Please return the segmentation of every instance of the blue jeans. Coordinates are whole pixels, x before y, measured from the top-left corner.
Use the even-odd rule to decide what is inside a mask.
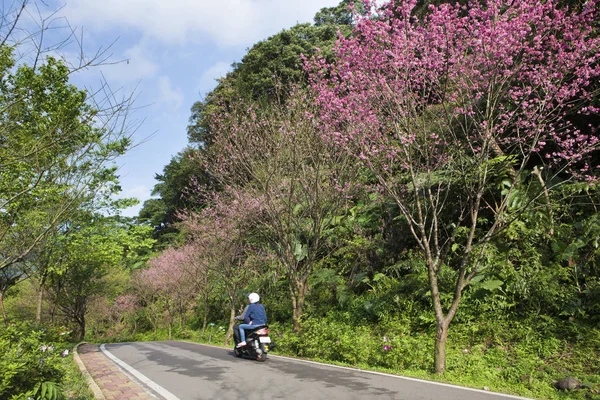
[[[257,325],[245,324],[240,324],[239,326],[240,336],[240,340],[241,342],[245,342],[245,329],[253,329],[258,326]]]

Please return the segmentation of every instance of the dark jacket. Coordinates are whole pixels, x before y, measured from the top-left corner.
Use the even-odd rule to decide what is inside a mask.
[[[249,305],[246,311],[244,321],[245,324],[253,323],[251,324],[257,326],[260,325],[267,325],[267,317],[266,312],[263,305],[259,303],[254,303]]]
[[[235,319],[240,321],[244,321],[246,316],[249,305],[248,303],[244,309],[241,315],[235,316]]]

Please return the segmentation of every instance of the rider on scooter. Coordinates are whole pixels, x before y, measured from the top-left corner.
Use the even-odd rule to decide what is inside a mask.
[[[249,304],[246,308],[241,316],[235,317],[240,320],[243,315],[244,323],[239,325],[240,341],[237,345],[238,348],[246,345],[245,338],[245,329],[253,329],[258,326],[267,325],[267,316],[263,305],[259,303],[260,299],[259,295],[256,293],[250,293],[248,297]]]

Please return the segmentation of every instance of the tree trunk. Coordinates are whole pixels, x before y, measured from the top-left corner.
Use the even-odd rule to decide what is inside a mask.
[[[152,315],[150,313],[146,307],[146,311],[145,314],[148,320],[151,324],[153,329],[153,339],[156,340],[157,335],[158,321],[158,317],[157,313],[152,310],[151,309]]]
[[[43,284],[40,284],[38,295],[37,304],[36,317],[35,321],[39,324],[41,323],[42,305],[43,304],[44,290]]]
[[[229,345],[231,338],[233,334],[233,327],[235,323],[235,309],[232,305],[230,312],[230,317],[229,326],[226,334],[225,341],[225,345]]]
[[[184,326],[187,322],[186,323],[185,318],[183,314],[180,314],[179,319],[180,328],[180,332],[184,332],[185,330]]]
[[[173,324],[171,320],[169,318],[168,325],[168,340],[172,340],[172,326]]]
[[[84,340],[86,332],[86,326],[85,315],[81,315],[77,322],[78,322],[80,329],[79,340],[82,341]]]
[[[444,321],[440,323],[436,323],[436,335],[435,339],[434,362],[435,374],[441,374],[445,371],[446,367],[446,346],[448,331],[449,321],[444,320]]]
[[[434,369],[436,374],[441,374],[445,372],[446,364],[446,346],[448,330],[449,325],[453,318],[459,303],[460,297],[460,293],[462,289],[462,278],[459,280],[452,305],[445,317],[442,307],[438,284],[437,267],[430,256],[427,259],[429,280],[433,306],[436,320],[436,333],[434,345]]]
[[[74,319],[78,324],[80,328],[80,334],[79,339],[84,340],[86,333],[86,317],[85,319],[86,311],[86,305],[87,299],[82,296],[77,296],[75,303],[71,312],[65,314],[72,320]],[[62,311],[67,311],[66,309]]]
[[[293,312],[292,314],[293,322],[293,331],[297,333],[301,330],[300,322],[301,318],[303,314],[303,310],[304,302],[305,298],[306,286],[305,282],[297,280],[292,280],[290,288]]]
[[[6,328],[8,328],[8,323],[7,316],[5,310],[3,299],[4,295],[3,293],[0,293],[0,309],[1,307],[4,323]]]
[[[204,340],[204,335],[206,330],[207,324],[208,307],[205,303],[204,312],[203,323],[202,325],[201,336]]]
[[[42,321],[42,311],[44,295],[44,290],[46,278],[46,274],[44,273],[42,277],[39,285],[39,289],[37,302],[36,319],[36,323],[40,324]]]

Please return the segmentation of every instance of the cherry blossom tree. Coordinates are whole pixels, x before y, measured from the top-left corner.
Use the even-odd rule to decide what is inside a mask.
[[[161,317],[164,312],[160,299],[153,287],[153,285],[148,285],[148,274],[143,272],[146,270],[140,270],[132,275],[131,284],[133,291],[143,305],[142,309],[142,313],[152,326],[154,337],[156,339]]]
[[[140,308],[139,299],[136,295],[130,294],[122,294],[115,298],[113,304],[111,308],[112,314],[116,317],[119,322],[124,322],[126,325],[129,321],[132,326],[131,332],[135,335],[137,328],[137,324],[135,316]]]
[[[148,261],[149,268],[140,271],[137,281],[137,285],[141,292],[150,301],[158,302],[164,310],[168,328],[169,340],[172,338],[172,328],[176,317],[179,316],[182,327],[184,315],[190,308],[197,296],[195,289],[196,282],[189,278],[189,272],[185,270],[189,261],[186,253],[176,248],[168,248],[154,258]]]
[[[250,263],[251,255],[258,253],[256,249],[249,243],[250,218],[257,206],[257,202],[243,193],[228,192],[211,195],[208,207],[198,212],[182,213],[180,216],[182,220],[182,226],[188,237],[188,245],[193,248],[196,255],[207,268],[206,273],[211,275],[210,284],[224,287],[228,299],[230,314],[228,330],[225,339],[225,344],[229,343],[233,333],[236,311],[236,301],[238,293],[246,284],[250,275],[256,271],[256,266]],[[207,285],[209,277],[204,275]],[[209,297],[207,291],[205,301]]]
[[[458,309],[462,293],[484,262],[486,246],[520,214],[534,207],[548,206],[549,192],[559,184],[576,179],[595,181],[598,171],[592,156],[598,148],[598,127],[591,115],[599,111],[591,105],[597,87],[594,83],[600,74],[600,43],[593,26],[598,17],[598,0],[589,0],[577,11],[559,8],[556,1],[504,0],[473,1],[466,6],[459,4],[431,5],[421,20],[415,12],[416,0],[396,0],[377,9],[372,1],[365,1],[369,14],[359,18],[352,36],[340,39],[337,45],[337,60],[330,63],[318,57],[307,62],[312,85],[324,114],[324,137],[341,151],[351,154],[373,173],[381,187],[396,203],[410,234],[418,244],[428,269],[431,298],[436,321],[435,369],[439,374],[445,370],[448,328]],[[441,292],[443,271],[449,271],[455,282],[445,302]],[[585,123],[576,121],[577,112]]]
[[[294,329],[298,332],[308,286],[308,279],[315,267],[329,252],[328,244],[325,239],[325,233],[332,225],[336,216],[342,213],[347,205],[356,171],[354,160],[342,153],[334,152],[321,136],[319,111],[309,93],[299,89],[292,89],[284,102],[261,107],[242,102],[230,108],[229,112],[219,116],[211,130],[213,134],[213,142],[207,155],[207,169],[229,190],[239,193],[243,192],[256,203],[255,215],[259,217],[254,219],[255,234],[261,235],[261,243],[267,244],[266,250],[275,254],[289,283]]]
[[[200,302],[204,309],[204,317],[202,329],[202,335],[206,329],[208,313],[209,298],[212,292],[212,287],[210,283],[210,266],[207,259],[202,255],[202,248],[193,242],[188,242],[176,249],[178,253],[177,258],[179,260],[185,276],[189,281],[192,290],[195,295],[196,302]]]

